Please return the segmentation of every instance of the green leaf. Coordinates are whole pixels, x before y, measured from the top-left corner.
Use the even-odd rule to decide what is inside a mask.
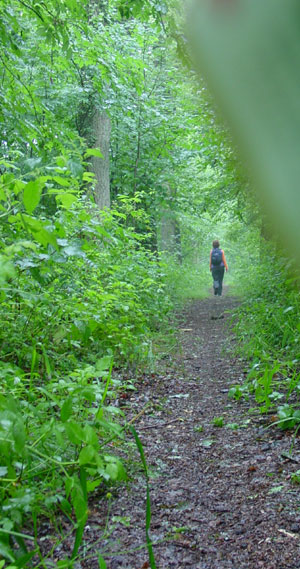
[[[28,182],[24,188],[23,195],[23,201],[26,211],[31,215],[39,203],[44,185],[44,181],[38,178],[34,181]]]
[[[239,429],[239,424],[237,423],[228,423],[224,426],[227,428],[232,429],[230,430],[235,430]]]
[[[213,445],[215,441],[213,440],[206,440],[202,441],[201,445],[205,448],[209,448]]]
[[[95,396],[95,392],[92,386],[88,386],[90,387],[85,387],[85,388],[81,390],[81,398],[87,399],[90,402],[94,402],[96,397]]]
[[[13,435],[17,452],[23,455],[25,450],[26,433],[25,432],[24,426],[21,420],[16,420],[13,426]]]
[[[90,445],[88,445],[82,449],[79,456],[79,463],[81,466],[87,464],[96,462],[95,461],[95,457],[96,453],[94,447]]]
[[[30,231],[35,232],[40,232],[43,227],[43,222],[36,218],[25,215],[24,215],[20,218],[16,216],[16,219],[11,222],[17,221],[20,219],[22,220],[26,230],[28,227]]]
[[[85,519],[86,521],[88,511],[87,510],[87,503],[85,499],[84,495],[79,485],[72,491],[72,503],[78,523],[82,523]]]
[[[86,504],[87,504],[87,477],[85,468],[81,467],[80,470],[80,483]]]
[[[14,278],[15,274],[15,268],[12,262],[11,262],[6,258],[4,256],[0,255],[0,282],[9,279]]]
[[[70,185],[70,179],[61,177],[62,176],[54,176],[53,179],[55,182],[62,186],[67,187]]]
[[[99,569],[107,569],[107,566],[105,561],[103,557],[99,553],[98,558]]]
[[[93,492],[99,485],[103,483],[103,477],[92,480],[88,480],[87,483],[87,488],[88,492]]]
[[[95,174],[92,172],[84,172],[82,176],[82,180],[90,183],[91,182],[95,179]]]
[[[103,158],[103,154],[101,152],[99,148],[90,148],[89,150],[88,148],[84,155],[85,158],[92,156]]]
[[[73,563],[70,559],[66,558],[65,559],[59,560],[56,565],[58,569],[72,569],[73,565]]]
[[[73,421],[65,424],[65,428],[67,435],[72,444],[78,445],[85,441],[85,435],[83,430],[82,427]]]
[[[130,430],[134,437],[137,447],[139,451],[141,460],[144,470],[147,480],[148,478],[148,472],[147,465],[146,461],[142,444],[135,429],[131,425]]]
[[[96,365],[96,371],[98,372],[102,372],[109,369],[112,364],[112,357],[110,356],[105,356],[100,359],[97,360]]]
[[[86,470],[82,467],[80,467],[80,484],[76,484],[72,492],[72,500],[78,524],[72,553],[71,558],[75,559],[76,556],[82,541],[83,534],[88,514],[87,491]]]
[[[64,208],[68,209],[77,201],[77,197],[73,194],[67,193],[66,194],[62,194],[56,195],[56,201],[61,204]]]
[[[45,346],[42,344],[41,348],[43,353],[46,370],[48,378],[51,378],[52,374],[52,371],[50,362]]]
[[[62,156],[57,156],[56,159],[56,163],[60,168],[64,168],[67,164],[67,160],[65,156],[61,155]]]
[[[77,161],[73,160],[69,160],[68,163],[68,167],[74,177],[79,177],[83,175],[83,167],[81,163]],[[76,0],[76,4],[77,2],[77,0]]]
[[[279,493],[284,489],[284,485],[278,485],[280,486],[276,486],[272,488],[268,491],[268,494],[274,494]]]
[[[61,420],[62,422],[66,422],[70,417],[72,415],[73,407],[73,400],[72,396],[69,396],[64,402],[61,408],[61,412],[60,414]]]
[[[56,236],[55,236],[54,232],[52,232],[44,228],[39,231],[35,233],[34,234],[35,239],[42,245],[46,248],[49,244],[56,248],[57,248]]]
[[[146,478],[146,539],[148,551],[149,560],[151,569],[156,569],[156,565],[154,555],[151,538],[149,533],[151,522],[151,507],[150,494],[148,474],[148,470],[143,448],[142,444],[134,427],[130,426],[130,430],[135,438],[135,441],[139,451]]]
[[[109,386],[111,379],[111,375],[113,363],[113,360],[111,360],[110,368],[108,374],[104,391],[101,402],[103,405],[106,398]]]
[[[79,257],[84,257],[85,255],[78,246],[74,245],[69,245],[71,246],[68,246],[63,249],[63,253],[68,257],[76,256]]]
[[[0,540],[0,556],[4,558],[11,562],[15,562],[15,558],[11,549],[4,543]]]
[[[85,425],[84,430],[84,439],[87,444],[90,444],[94,446],[95,447],[97,447],[99,442],[98,437],[96,431],[96,429],[89,425]]]
[[[113,481],[122,480],[126,480],[127,478],[126,472],[120,460],[113,456],[104,456],[104,460],[106,461],[106,472],[111,480]]]

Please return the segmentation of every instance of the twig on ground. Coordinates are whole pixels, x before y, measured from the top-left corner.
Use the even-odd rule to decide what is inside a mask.
[[[145,426],[141,426],[140,428],[145,430],[148,429],[157,428],[155,427],[163,426],[164,428],[173,423],[180,421],[186,423],[186,420],[185,420],[180,417],[177,418],[172,420],[167,423],[163,423]]]
[[[295,458],[288,453],[286,452],[282,452],[280,456],[283,458],[292,462],[298,463],[299,465],[300,461],[300,458]]]
[[[145,412],[149,406],[151,402],[148,402],[137,415],[134,416],[126,425],[126,426],[130,425],[139,419]]]

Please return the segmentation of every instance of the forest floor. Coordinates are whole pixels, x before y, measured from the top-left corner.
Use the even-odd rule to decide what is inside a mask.
[[[251,409],[251,402],[228,400],[228,391],[231,385],[242,382],[245,372],[245,364],[233,355],[232,345],[235,341],[229,329],[230,311],[238,305],[237,300],[227,295],[194,301],[186,308],[180,320],[178,350],[176,354],[164,360],[164,370],[160,373],[146,375],[126,402],[124,409],[128,420],[139,412],[148,403],[147,409],[134,424],[142,443],[149,469],[152,512],[151,532],[157,569],[259,569],[300,569],[300,507],[298,486],[291,482],[291,473],[300,468],[300,451],[299,438],[293,439],[293,433],[270,426],[270,420]],[[111,527],[111,536],[99,544],[108,569],[145,569],[149,567],[145,536],[146,486],[137,451],[132,447],[131,467],[132,481],[116,490],[112,500],[107,527]],[[98,567],[98,562],[89,556],[99,548],[94,546],[105,524],[107,501],[100,498],[91,502],[89,524],[84,535],[88,557],[78,565],[84,569]],[[217,417],[222,427],[213,423]]]

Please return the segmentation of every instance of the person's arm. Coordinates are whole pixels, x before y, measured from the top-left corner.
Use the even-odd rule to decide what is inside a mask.
[[[209,262],[210,272],[212,269],[212,261],[211,263],[212,249],[210,252],[210,264]]]
[[[225,256],[223,249],[222,252],[222,260],[224,264],[226,271],[226,272],[228,271],[228,267]]]

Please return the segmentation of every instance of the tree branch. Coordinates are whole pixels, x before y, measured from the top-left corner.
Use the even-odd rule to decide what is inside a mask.
[[[39,123],[37,112],[33,96],[31,92],[24,82],[21,80],[19,76],[14,73],[6,63],[2,56],[0,54],[0,60],[2,61],[3,65],[5,68],[12,76],[17,81],[22,85],[27,92],[31,100],[33,107],[35,116],[38,123]]]
[[[35,9],[27,4],[22,0],[16,0],[26,8],[30,10],[37,15],[39,19],[44,22],[44,20],[40,13]]]

